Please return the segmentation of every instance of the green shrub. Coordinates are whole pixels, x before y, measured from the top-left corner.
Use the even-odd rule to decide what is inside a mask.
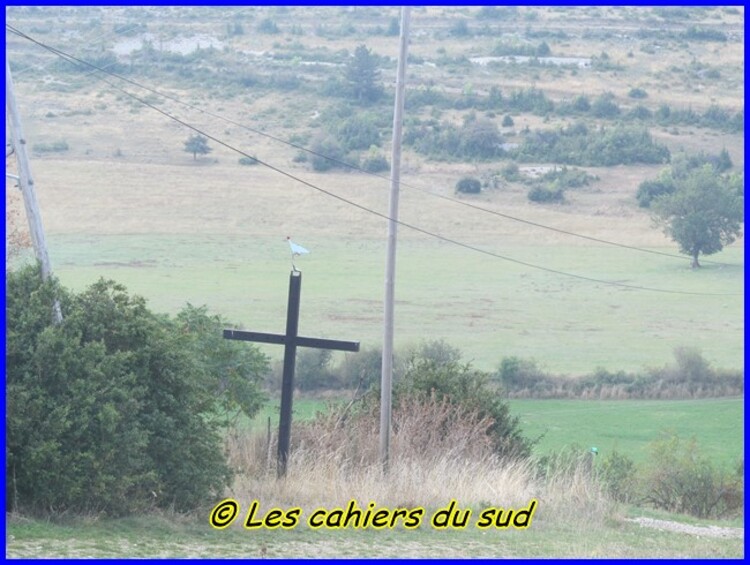
[[[591,113],[594,117],[601,118],[612,118],[617,117],[620,113],[620,108],[614,101],[614,95],[610,93],[604,93],[595,99],[591,106]]]
[[[63,289],[54,281],[42,283],[38,267],[7,274],[6,390],[8,403],[7,424],[6,508],[37,513],[90,512],[122,515],[157,507],[187,511],[222,494],[231,474],[224,460],[216,416],[217,396],[216,380],[206,378],[214,361],[202,360],[194,347],[203,340],[191,331],[183,332],[168,318],[151,313],[142,298],[128,295],[124,286],[102,279],[77,295]],[[59,299],[64,319],[59,325],[52,324],[51,307],[54,295]]]
[[[276,34],[280,33],[280,29],[275,21],[269,18],[264,18],[257,26],[257,31],[264,34]]]
[[[321,172],[327,171],[333,168],[342,166],[337,161],[343,161],[346,155],[343,147],[335,138],[328,136],[323,136],[315,139],[312,143],[311,149],[314,153],[311,158],[311,163],[314,170]]]
[[[382,349],[372,348],[374,349],[365,349],[355,354],[350,354],[346,356],[340,368],[340,379],[344,386],[350,388],[355,388],[359,387],[363,390],[367,390],[379,384],[381,379],[382,367]]]
[[[58,141],[47,143],[38,143],[33,145],[32,148],[33,151],[38,153],[55,152],[61,152],[69,150],[69,146],[67,142],[63,140]]]
[[[518,159],[588,166],[612,166],[620,164],[647,163],[663,163],[669,161],[670,153],[666,147],[655,142],[646,128],[622,125],[590,131],[583,123],[578,123],[556,130],[538,130],[527,136],[523,143],[514,152]]]
[[[397,406],[400,399],[416,395],[426,399],[447,400],[452,404],[459,405],[468,412],[476,412],[480,418],[489,417],[493,420],[487,432],[492,440],[495,452],[500,456],[515,457],[527,457],[530,453],[533,442],[523,436],[520,427],[518,418],[511,416],[508,405],[490,385],[487,373],[471,368],[470,364],[463,365],[456,361],[441,362],[415,355],[407,363],[404,377],[397,382],[394,388],[394,405]]]
[[[296,372],[295,385],[302,391],[306,391],[324,389],[333,389],[341,387],[341,383],[334,372],[330,369],[330,363],[332,355],[332,351],[327,349],[305,349],[298,354],[296,365]]]
[[[612,450],[598,462],[596,468],[597,476],[603,485],[607,493],[615,500],[619,502],[628,503],[636,502],[639,497],[636,465],[633,460],[616,450]]]
[[[684,37],[689,40],[698,41],[710,41],[725,42],[727,41],[727,37],[726,33],[715,29],[705,28],[699,28],[695,26],[690,26],[684,33]]]
[[[542,203],[560,203],[564,201],[564,189],[560,188],[552,188],[538,184],[531,187],[527,194],[528,199],[533,202]]]
[[[636,196],[640,207],[645,208],[649,208],[652,201],[660,196],[670,194],[674,192],[676,188],[673,180],[670,175],[656,180],[647,180],[640,183]]]
[[[457,193],[474,194],[481,192],[481,183],[478,179],[471,177],[464,177],[457,182],[455,189]]]
[[[502,360],[496,376],[505,390],[512,392],[521,390],[532,391],[539,391],[547,386],[551,381],[551,377],[542,371],[533,360],[528,360],[515,357],[505,357]]]
[[[369,153],[362,161],[361,168],[367,172],[372,173],[377,173],[391,170],[390,169],[390,164],[386,158],[382,155]]]
[[[673,512],[686,513],[701,518],[734,517],[742,512],[744,498],[743,477],[739,465],[737,471],[731,471],[718,467],[707,457],[701,453],[694,439],[684,443],[676,435],[661,438],[650,445],[650,461],[644,472],[643,483],[645,501],[658,508]]]
[[[379,147],[381,144],[380,132],[373,115],[357,113],[340,124],[337,129],[336,136],[342,146],[346,151],[367,149],[373,146]]]
[[[583,472],[588,472],[592,470],[592,454],[590,450],[585,448],[579,444],[574,443],[536,458],[536,466],[535,470],[538,478],[543,481],[563,477],[573,477]]]
[[[501,171],[501,176],[506,180],[510,182],[520,182],[523,180],[523,176],[521,175],[519,167],[517,163],[511,162],[504,166]]]
[[[648,96],[647,92],[643,89],[638,87],[634,87],[633,89],[632,87],[628,93],[628,96],[635,99],[643,99],[647,97],[649,97]]]
[[[486,160],[501,156],[503,152],[501,145],[503,140],[496,124],[488,120],[474,119],[465,121],[460,129],[448,123],[438,123],[434,121],[418,125],[407,130],[404,135],[404,144],[413,146],[416,151],[434,158],[451,159],[461,158],[468,159]]]
[[[574,99],[573,103],[573,107],[575,111],[582,112],[588,112],[591,108],[591,104],[589,98],[585,95],[579,95]]]
[[[540,180],[547,183],[548,188],[560,188],[564,189],[571,188],[578,188],[589,185],[593,181],[599,179],[594,175],[592,175],[582,170],[564,166],[558,169],[557,167],[541,176]]]
[[[457,37],[468,37],[472,35],[472,33],[468,25],[467,21],[463,19],[460,19],[450,26],[449,31],[450,34]]]
[[[654,114],[647,108],[639,104],[633,108],[626,114],[625,118],[629,120],[637,120],[644,121],[651,120]]]
[[[503,119],[501,125],[504,127],[510,127],[514,125],[514,121],[512,117],[511,116],[506,114]]]

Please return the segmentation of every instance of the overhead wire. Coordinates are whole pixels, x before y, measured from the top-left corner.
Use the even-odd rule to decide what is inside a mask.
[[[99,79],[104,83],[179,124],[211,140],[280,174],[341,202],[375,216],[394,222],[408,229],[444,242],[482,254],[541,271],[594,283],[636,290],[673,294],[700,296],[738,296],[740,293],[714,293],[685,291],[636,285],[595,278],[538,265],[503,255],[451,238],[404,221],[391,218],[386,214],[370,208],[303,179],[291,173],[264,161],[185,121],[150,102],[124,89],[120,86],[106,79]],[[5,25],[10,31],[28,39],[42,47],[69,61],[85,65],[98,70],[96,65],[81,60],[56,48],[44,44],[20,32],[8,24]]]

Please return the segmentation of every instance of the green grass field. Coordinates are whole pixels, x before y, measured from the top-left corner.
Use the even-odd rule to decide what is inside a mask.
[[[685,441],[695,437],[702,452],[718,463],[730,466],[743,459],[744,447],[744,428],[743,424],[744,400],[740,398],[665,401],[651,400],[601,401],[566,400],[514,400],[510,402],[512,413],[520,418],[524,432],[530,437],[543,436],[536,449],[538,453],[545,453],[569,444],[578,444],[585,448],[596,446],[601,457],[615,449],[639,463],[648,458],[648,446],[663,433],[673,433]]]
[[[695,296],[626,289],[546,273],[482,255],[444,243],[407,238],[399,245],[396,316],[397,347],[440,338],[462,349],[465,358],[485,370],[494,370],[505,355],[537,359],[543,368],[553,372],[586,373],[598,367],[632,370],[668,364],[675,346],[696,346],[716,367],[737,368],[743,364],[743,249],[733,247],[712,258],[729,266],[706,264],[702,270],[689,270],[687,262],[607,247],[506,245],[488,241],[480,247],[518,259],[585,276],[635,285],[687,292],[734,293],[730,296]],[[208,307],[246,328],[261,331],[284,330],[289,264],[288,251],[282,238],[201,236],[148,234],[140,236],[51,235],[50,253],[56,273],[64,284],[79,290],[100,277],[113,278],[147,299],[154,310],[173,314],[188,302]],[[300,334],[361,341],[364,348],[381,343],[385,242],[366,239],[348,241],[320,236],[304,242],[313,252],[297,262],[304,274]],[[266,353],[280,359],[280,349],[265,345]]]
[[[733,466],[744,457],[744,398],[720,398],[693,400],[622,400],[618,401],[513,399],[509,401],[512,415],[519,417],[524,434],[532,439],[541,437],[534,451],[541,455],[576,444],[585,449],[596,445],[602,458],[615,449],[637,462],[644,462],[648,457],[650,444],[664,434],[675,434],[682,440],[696,439],[701,452],[721,465]],[[315,398],[301,397],[294,400],[294,420],[302,421],[312,418],[318,411],[325,411],[330,403],[345,401],[341,399],[320,400]],[[257,430],[265,430],[270,416],[272,429],[278,427],[279,399],[270,401],[250,424]]]

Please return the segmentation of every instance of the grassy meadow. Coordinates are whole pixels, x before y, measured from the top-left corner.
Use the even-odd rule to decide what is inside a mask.
[[[363,348],[381,347],[386,240],[389,177],[339,169],[319,173],[298,149],[268,136],[308,147],[321,136],[342,137],[338,127],[352,115],[368,115],[379,126],[377,143],[346,156],[360,162],[369,151],[390,158],[390,112],[399,36],[387,32],[399,10],[394,7],[110,7],[8,7],[5,20],[41,41],[120,72],[194,106],[189,108],[129,84],[126,89],[248,154],[303,180],[295,180],[261,165],[242,165],[239,154],[210,140],[211,153],[195,158],[183,148],[192,131],[170,120],[20,37],[5,34],[53,271],[63,285],[79,291],[102,277],[123,283],[158,313],[176,314],[185,304],[202,305],[245,330],[283,332],[291,261],[286,236],[312,251],[295,262],[304,274],[299,334],[361,342]],[[423,341],[444,340],[480,369],[495,372],[504,356],[532,359],[547,373],[582,376],[599,368],[630,371],[672,364],[675,347],[695,347],[713,367],[737,370],[744,366],[744,236],[690,270],[691,261],[603,244],[553,231],[561,230],[661,253],[678,254],[678,249],[635,198],[640,182],[657,178],[667,163],[575,167],[593,176],[590,185],[567,189],[563,203],[533,203],[528,198],[529,183],[503,177],[509,154],[493,159],[430,158],[406,143],[401,170],[400,220],[439,237],[399,226],[396,286],[396,348],[402,351]],[[703,116],[716,106],[729,117],[744,109],[744,8],[530,7],[488,9],[439,6],[413,8],[406,92],[443,97],[443,102],[406,104],[407,130],[431,123],[458,127],[479,119],[499,126],[507,113],[514,125],[500,128],[503,142],[522,143],[530,131],[561,129],[582,120],[588,128],[643,127],[674,156],[729,152],[735,173],[744,170],[744,131],[699,122],[659,122],[657,108]],[[6,557],[657,557],[742,557],[744,532],[735,529],[729,537],[697,536],[642,527],[626,519],[645,516],[704,526],[741,526],[740,521],[710,521],[614,503],[581,475],[540,485],[529,469],[505,469],[492,459],[457,461],[448,457],[397,467],[393,486],[369,467],[352,469],[334,454],[295,453],[290,480],[282,481],[257,465],[268,420],[278,426],[278,401],[271,401],[248,426],[252,432],[229,451],[233,467],[244,469],[228,492],[245,506],[256,496],[265,504],[313,506],[372,496],[389,505],[436,505],[453,492],[474,508],[540,499],[540,520],[526,531],[437,531],[429,527],[374,531],[244,531],[237,525],[218,532],[207,525],[209,506],[188,517],[163,511],[120,519],[95,515],[48,520],[7,513]],[[510,400],[511,409],[541,456],[568,445],[597,446],[602,457],[616,448],[640,464],[648,458],[648,445],[665,432],[691,439],[720,466],[733,468],[744,452],[744,398],[657,401]],[[385,95],[374,106],[357,106],[337,83],[357,46],[364,44],[377,55]],[[506,97],[533,87],[555,102],[556,111],[484,109],[472,106],[496,88]],[[471,61],[509,49],[537,48],[544,42],[554,57],[585,58],[589,66],[495,62],[484,67]],[[621,110],[614,117],[559,109],[583,93],[593,101],[611,94]],[[20,193],[6,182],[7,230],[25,230]],[[298,396],[294,419],[307,420],[327,405],[320,397]],[[457,195],[455,184],[466,175],[486,182],[481,194]],[[557,164],[519,161],[519,173],[526,179]],[[284,357],[280,346],[262,345],[273,364]],[[550,230],[499,216],[508,215],[554,228]],[[641,104],[650,118],[628,117]],[[476,247],[482,254],[444,239]]]
[[[535,454],[544,455],[574,445],[586,449],[596,445],[602,458],[614,449],[639,463],[645,462],[649,453],[649,445],[665,434],[677,434],[681,440],[695,439],[702,453],[721,465],[732,466],[744,456],[744,426],[737,424],[744,422],[744,401],[740,397],[691,400],[631,400],[509,399],[511,413],[518,417],[525,436],[539,439],[534,449]],[[346,398],[335,396],[326,400],[304,396],[294,399],[294,421],[303,421],[314,417],[316,413],[326,411],[329,405],[347,402]],[[270,417],[273,430],[278,425],[279,399],[270,401],[248,426],[262,434]]]
[[[397,346],[407,346],[425,339],[443,339],[460,348],[479,368],[494,370],[504,356],[535,358],[549,371],[576,374],[589,372],[598,367],[633,370],[670,363],[674,347],[695,346],[717,367],[735,368],[743,365],[743,297],[669,294],[603,285],[533,270],[442,243],[407,239],[399,246],[396,315]],[[207,306],[242,327],[259,331],[283,331],[290,265],[284,237],[235,237],[175,235],[103,236],[51,235],[50,247],[56,271],[64,285],[80,289],[102,276],[124,282],[132,292],[145,296],[154,310],[173,313],[188,303]],[[296,263],[304,271],[300,331],[303,335],[359,340],[365,348],[379,346],[382,330],[382,286],[385,251],[383,242],[369,239],[346,240],[320,236],[304,242],[313,252]],[[714,258],[728,265],[710,265],[693,272],[682,261],[616,249],[582,246],[486,245],[480,247],[550,268],[627,284],[686,292],[731,293],[741,289],[743,274],[741,249],[733,248]],[[281,350],[266,345],[267,354],[280,359]]]

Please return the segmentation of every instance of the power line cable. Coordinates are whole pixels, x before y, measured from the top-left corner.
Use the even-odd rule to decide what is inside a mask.
[[[385,214],[348,199],[314,184],[249,154],[234,146],[177,117],[117,85],[106,79],[99,79],[106,84],[170,119],[228,149],[248,158],[253,159],[265,167],[330,197],[368,213],[396,223],[423,235],[479,253],[520,265],[550,273],[595,283],[635,290],[648,291],[670,294],[701,296],[740,296],[740,293],[714,293],[683,291],[643,286],[604,280],[550,268],[506,256],[462,242],[400,220],[394,220]],[[54,48],[43,46],[61,57],[74,62],[78,62],[76,58]],[[94,65],[80,61],[86,65],[94,67]],[[6,24],[15,34],[14,29]]]
[[[99,71],[137,87],[209,116],[219,119],[253,133],[294,148],[325,159],[342,166],[385,180],[390,181],[389,177],[365,170],[357,165],[317,152],[313,150],[243,124],[232,119],[185,102],[174,96],[163,92],[113,72],[108,71],[93,64],[75,57],[66,53],[65,55],[77,61],[94,69],[90,74]],[[685,256],[611,241],[550,226],[483,207],[476,204],[442,195],[423,188],[400,181],[399,186],[407,188],[450,202],[499,217],[566,235],[583,239],[598,243],[655,255],[679,259],[684,262],[689,259]],[[8,28],[25,38],[48,50],[55,52],[55,48],[42,43],[6,24]],[[734,266],[730,264],[707,259],[703,259],[704,263],[726,266]]]

